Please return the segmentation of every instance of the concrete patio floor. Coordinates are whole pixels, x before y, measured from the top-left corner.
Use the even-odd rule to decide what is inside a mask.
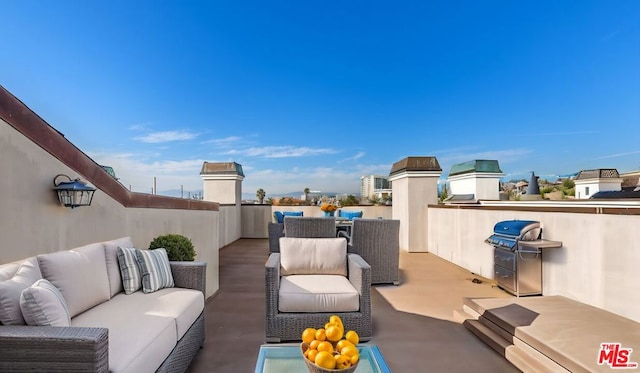
[[[387,363],[393,372],[519,372],[514,366],[468,331],[461,323],[463,319],[460,315],[464,297],[509,297],[507,293],[492,285],[490,281],[478,277],[432,254],[402,252],[400,257],[401,285],[375,285],[372,293],[373,337],[370,342],[378,345]],[[220,289],[207,303],[205,308],[206,326],[206,339],[203,347],[189,368],[190,373],[211,372],[253,372],[260,345],[265,343],[264,328],[265,291],[264,286],[264,264],[267,258],[268,239],[241,239],[220,250]],[[471,281],[476,277],[483,282],[478,284]]]

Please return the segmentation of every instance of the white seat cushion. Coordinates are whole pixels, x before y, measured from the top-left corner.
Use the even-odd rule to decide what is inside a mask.
[[[347,276],[347,243],[345,237],[333,238],[304,238],[280,237],[281,275],[321,274],[340,275]]]
[[[346,277],[338,275],[292,275],[281,277],[279,295],[279,312],[351,312],[359,310],[359,293],[349,281]]]
[[[128,295],[121,293],[117,295],[110,300],[79,315],[71,320],[72,326],[96,327],[104,327],[109,328],[109,363],[111,372],[151,372],[155,371],[172,350],[178,341],[202,312],[204,308],[204,297],[202,293],[196,290],[177,288],[166,288],[150,294],[138,292]]]

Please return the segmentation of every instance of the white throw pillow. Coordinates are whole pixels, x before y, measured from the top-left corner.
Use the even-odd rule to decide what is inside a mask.
[[[347,243],[345,237],[331,238],[303,238],[281,237],[280,242],[281,275],[314,274],[347,275]]]
[[[65,300],[60,291],[46,279],[42,279],[35,282],[32,286],[27,288],[22,291],[20,299],[20,307],[24,318],[27,324],[33,326],[50,326],[67,327],[71,325],[69,309]]]
[[[20,297],[23,290],[29,287],[42,277],[38,264],[37,259],[34,257],[23,262],[15,273],[12,278],[4,281],[0,281],[0,323],[4,325],[24,325],[25,323],[20,306]]]
[[[133,248],[117,247],[117,256],[120,269],[123,287],[125,294],[129,295],[137,291],[141,288],[141,276],[136,253],[137,249]]]
[[[160,289],[174,286],[174,281],[172,275],[167,253],[163,247],[151,250],[137,250],[136,252],[142,278],[142,286],[144,294],[154,292]]]

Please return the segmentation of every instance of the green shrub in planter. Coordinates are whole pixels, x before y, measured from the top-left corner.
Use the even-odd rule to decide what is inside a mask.
[[[196,254],[191,240],[184,236],[177,234],[168,234],[154,238],[149,245],[149,249],[165,248],[167,252],[170,261],[194,261]]]

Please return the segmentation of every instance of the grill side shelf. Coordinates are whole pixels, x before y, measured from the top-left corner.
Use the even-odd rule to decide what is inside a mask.
[[[560,241],[555,241],[540,239],[541,240],[523,241],[525,240],[519,241],[518,242],[519,246],[530,248],[537,248],[541,249],[546,248],[557,248],[562,247],[562,242]]]

